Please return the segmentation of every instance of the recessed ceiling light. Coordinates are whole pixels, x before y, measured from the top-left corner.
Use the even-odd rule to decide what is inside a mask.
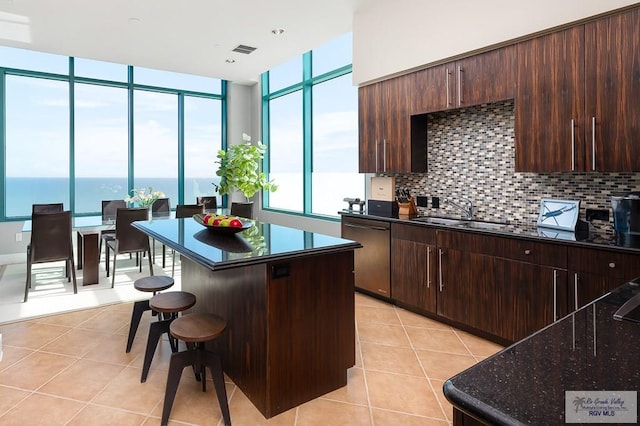
[[[235,60],[230,58],[228,60],[227,58],[225,62],[231,64],[231,63],[235,63]]]
[[[285,30],[281,28],[271,29],[272,34],[276,35],[280,35],[284,33],[285,31]]]

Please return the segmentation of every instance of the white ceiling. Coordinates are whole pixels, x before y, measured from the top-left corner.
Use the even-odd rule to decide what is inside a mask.
[[[106,0],[0,0],[0,45],[10,46],[40,51],[213,77],[248,84],[256,81],[261,73],[351,30],[355,11],[374,1],[370,0]],[[231,51],[240,44],[256,47],[256,51],[248,55]],[[276,28],[285,28],[284,34],[277,36],[270,31]],[[227,63],[226,59],[234,59],[235,63]]]

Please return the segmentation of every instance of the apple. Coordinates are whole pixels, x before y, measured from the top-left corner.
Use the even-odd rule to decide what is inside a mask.
[[[241,221],[237,218],[235,218],[230,220],[229,225],[231,227],[241,228],[243,225]]]
[[[230,223],[230,220],[227,218],[225,218],[220,220],[219,226],[228,227]]]
[[[220,226],[221,219],[220,218],[216,218],[212,220],[211,225],[216,226]]]
[[[208,218],[206,223],[209,225],[213,224],[215,220],[215,216],[211,215],[210,216],[209,218]]]
[[[207,224],[209,220],[209,218],[213,215],[209,214],[205,214],[202,218],[203,223]]]

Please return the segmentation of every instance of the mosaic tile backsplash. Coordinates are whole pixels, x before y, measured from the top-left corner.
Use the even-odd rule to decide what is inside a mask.
[[[459,216],[460,212],[443,202],[443,198],[450,198],[456,202],[463,198],[471,200],[475,209],[474,219],[500,221],[534,226],[537,220],[541,198],[555,198],[581,201],[580,219],[585,220],[586,208],[609,209],[610,222],[594,221],[590,225],[604,232],[613,232],[613,216],[611,212],[610,198],[612,194],[629,191],[640,191],[640,173],[554,173],[550,174],[516,173],[514,165],[514,101],[498,103],[447,112],[430,114],[428,118],[428,173],[396,174],[396,187],[409,187],[413,195],[429,196],[429,208],[419,208],[419,214],[445,216]],[[440,197],[440,209],[431,208],[431,197]]]

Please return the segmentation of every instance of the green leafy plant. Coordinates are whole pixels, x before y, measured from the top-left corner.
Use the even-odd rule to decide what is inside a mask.
[[[232,145],[225,150],[219,150],[217,155],[219,167],[216,173],[221,179],[219,184],[213,184],[217,191],[220,195],[229,194],[235,189],[242,193],[245,197],[247,201],[260,190],[273,191],[277,190],[277,185],[273,184],[273,180],[267,180],[266,174],[260,171],[260,164],[266,151],[267,146],[258,141],[256,145],[251,145],[251,138],[248,134],[243,134],[244,144]]]

